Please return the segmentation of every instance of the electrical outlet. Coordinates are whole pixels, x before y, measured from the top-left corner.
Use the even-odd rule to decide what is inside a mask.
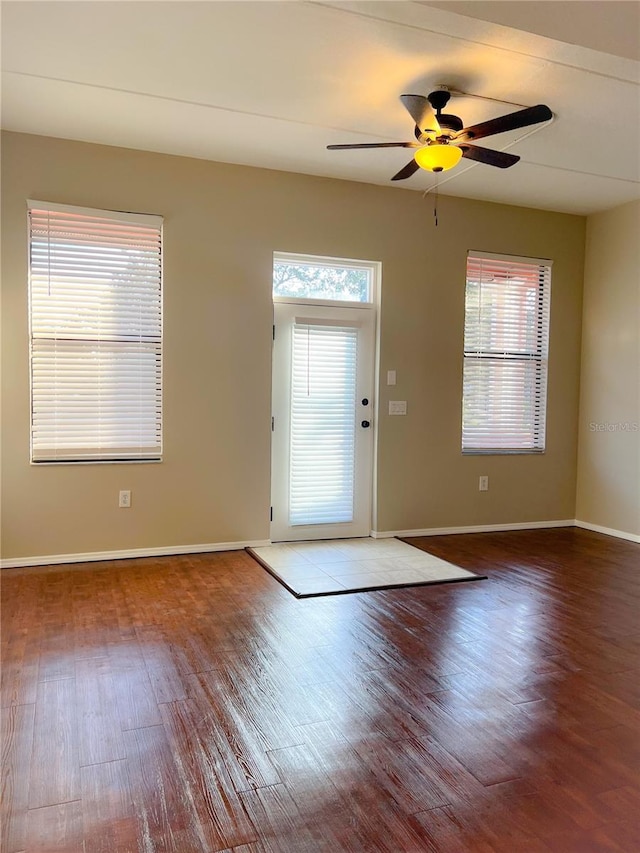
[[[489,491],[489,477],[485,475],[479,477],[479,491]]]
[[[131,490],[121,490],[119,493],[119,508],[131,508]]]
[[[406,401],[389,401],[389,415],[407,415],[407,405]]]

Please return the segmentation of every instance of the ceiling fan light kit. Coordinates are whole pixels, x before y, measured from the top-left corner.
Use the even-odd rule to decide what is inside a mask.
[[[474,145],[471,141],[536,124],[554,118],[550,108],[542,103],[465,128],[462,121],[457,115],[442,113],[452,94],[444,87],[425,96],[412,94],[401,94],[400,99],[415,123],[414,132],[417,142],[369,143],[329,145],[327,149],[343,149],[396,147],[417,148],[414,158],[393,177],[392,181],[404,180],[412,176],[419,168],[438,173],[455,167],[464,158],[503,169],[513,166],[521,158],[510,153]]]
[[[458,164],[463,155],[462,149],[456,146],[442,143],[430,143],[425,146],[417,150],[414,157],[420,168],[434,172],[441,172],[452,168]]]

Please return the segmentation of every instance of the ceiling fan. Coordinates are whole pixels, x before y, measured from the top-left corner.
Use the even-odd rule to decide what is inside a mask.
[[[409,178],[420,168],[435,172],[439,172],[455,167],[462,157],[503,169],[515,165],[521,157],[508,153],[474,145],[470,141],[536,124],[551,119],[553,115],[549,107],[543,104],[525,108],[466,128],[458,116],[442,112],[452,94],[444,88],[428,95],[402,94],[400,99],[414,121],[416,142],[361,143],[328,145],[329,150],[403,147],[417,149],[413,159],[390,179],[396,181]]]

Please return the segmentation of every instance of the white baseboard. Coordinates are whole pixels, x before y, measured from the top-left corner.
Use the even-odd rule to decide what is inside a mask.
[[[110,551],[24,557],[8,558],[0,560],[0,568],[13,568],[83,562],[101,561],[163,556],[167,556],[235,550],[241,550],[247,547],[258,547],[270,544],[270,540],[253,540],[251,541],[215,543],[144,548]]]
[[[383,531],[371,531],[372,538],[430,536],[509,531],[565,527],[575,526],[576,522],[572,519],[556,520],[529,522],[483,525],[417,529],[411,530]]]
[[[575,526],[595,532],[619,538],[636,543],[640,543],[640,535],[602,526],[579,520],[575,520]]]
[[[0,569],[101,561],[180,555],[245,549],[247,547],[259,547],[271,544],[270,539],[245,541],[210,543],[194,545],[167,546],[122,550],[8,558],[0,559]],[[633,542],[640,543],[640,535],[630,533],[574,519],[486,525],[480,525],[388,531],[370,531],[371,537],[377,539],[397,537],[433,536],[568,527],[574,526]]]

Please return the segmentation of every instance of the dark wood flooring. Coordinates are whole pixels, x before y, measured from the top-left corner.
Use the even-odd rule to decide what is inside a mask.
[[[411,540],[420,547],[489,577],[486,581],[297,600],[245,553],[239,552],[4,571],[3,576],[3,853],[147,853],[372,851],[501,852],[640,851],[640,546],[572,528]]]

